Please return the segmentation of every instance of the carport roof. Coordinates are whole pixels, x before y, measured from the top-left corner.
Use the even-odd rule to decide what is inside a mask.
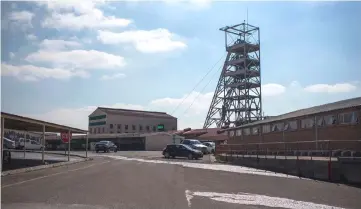
[[[1,113],[1,118],[4,118],[4,129],[9,129],[25,131],[42,132],[43,132],[43,125],[45,125],[45,131],[48,132],[55,132],[57,133],[66,132],[70,131],[71,133],[78,134],[85,134],[88,132],[85,130],[79,129],[57,124],[39,120],[21,116],[13,114],[2,112]]]

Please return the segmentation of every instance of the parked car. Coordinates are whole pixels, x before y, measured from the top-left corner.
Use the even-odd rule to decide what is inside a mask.
[[[34,140],[27,139],[21,138],[20,138],[16,141],[16,145],[15,148],[18,149],[24,149],[25,146],[25,149],[32,150],[41,150],[43,149],[43,145],[38,142]]]
[[[15,141],[9,139],[4,137],[4,139],[3,137],[4,141],[3,139],[4,145],[3,144],[4,148],[9,149],[15,149],[16,145]]]
[[[215,143],[213,142],[203,142],[204,145],[207,146],[208,152],[211,153],[215,153]]]
[[[9,164],[11,161],[11,152],[8,150],[3,150],[3,156],[2,157],[3,163]]]
[[[117,152],[117,147],[113,142],[109,141],[100,141],[95,144],[95,150],[98,154],[99,151],[108,152],[112,151]]]
[[[187,157],[189,160],[202,158],[203,157],[203,153],[202,152],[184,144],[172,144],[168,145],[164,148],[162,153],[165,158],[168,158],[173,157],[171,158],[180,157]]]
[[[203,154],[209,154],[207,146],[203,145],[199,140],[193,139],[185,139],[181,141],[181,144],[184,144],[189,146],[193,148],[194,149],[202,151]]]

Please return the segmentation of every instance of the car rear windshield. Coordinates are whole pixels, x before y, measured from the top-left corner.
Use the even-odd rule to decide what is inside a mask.
[[[97,143],[99,144],[108,144],[108,141],[101,141],[99,142]]]

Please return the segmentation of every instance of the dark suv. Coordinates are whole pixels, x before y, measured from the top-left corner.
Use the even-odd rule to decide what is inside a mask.
[[[198,159],[203,157],[203,153],[201,151],[197,150],[194,149],[189,146],[182,144],[170,144],[172,145],[167,145],[165,149],[164,147],[163,153],[162,153],[165,158],[168,158],[173,157],[171,158],[180,157],[186,157],[191,160],[194,159]]]
[[[117,147],[113,142],[109,141],[100,141],[95,144],[95,150],[98,154],[99,151],[108,152],[112,151],[117,152]]]

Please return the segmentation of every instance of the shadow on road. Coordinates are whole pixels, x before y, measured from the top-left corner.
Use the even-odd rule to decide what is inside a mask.
[[[11,170],[24,168],[38,166],[43,164],[42,160],[34,159],[11,159],[11,162],[9,163],[4,163],[3,166],[3,171],[6,171]],[[46,164],[52,164],[56,163],[63,162],[62,160],[45,160]]]

